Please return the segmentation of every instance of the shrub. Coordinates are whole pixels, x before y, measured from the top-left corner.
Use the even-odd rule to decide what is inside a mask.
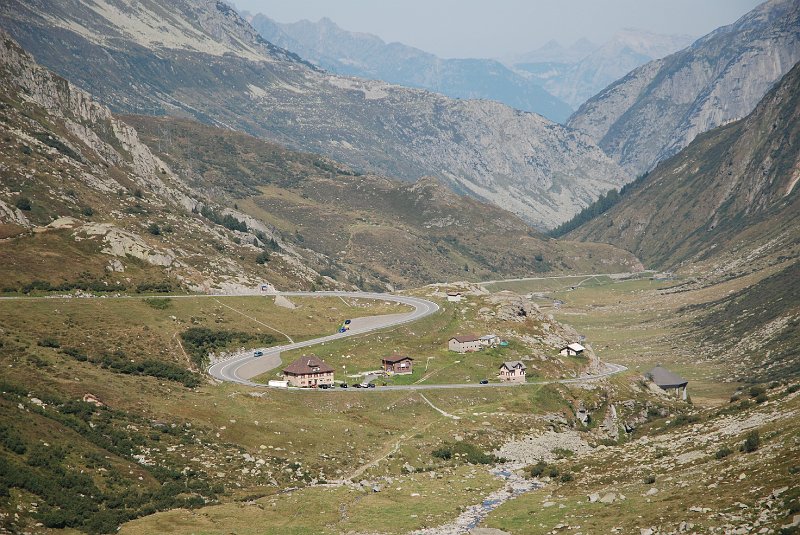
[[[747,453],[758,450],[760,443],[760,438],[758,430],[752,430],[747,436],[740,450]]]
[[[267,263],[270,259],[270,254],[266,251],[261,251],[256,258],[256,263],[262,265]]]
[[[171,300],[168,298],[162,298],[152,297],[150,298],[146,298],[143,300],[145,304],[154,309],[161,310],[168,308],[171,304]]]
[[[543,461],[539,460],[530,470],[531,477],[538,477],[542,476],[547,468],[547,464]]]
[[[670,425],[676,427],[696,423],[700,421],[700,417],[696,415],[691,415],[681,414],[674,418]]]
[[[46,337],[39,340],[36,344],[42,347],[53,348],[60,348],[60,342],[56,339],[52,337]]]
[[[561,475],[560,482],[565,483],[572,481],[573,481],[574,477],[570,472],[566,472]]]
[[[794,393],[800,390],[800,384],[793,384],[787,388],[787,393]]]
[[[143,197],[143,193],[141,189],[140,188],[136,188],[133,193],[134,197],[138,198],[142,198]]]
[[[716,459],[722,459],[732,454],[733,452],[731,449],[726,446],[721,448],[715,453],[715,454]]]
[[[755,398],[762,394],[766,394],[766,389],[762,386],[754,386],[749,389],[749,393],[752,398]]]
[[[446,447],[436,449],[432,452],[432,456],[440,459],[447,460],[451,459],[453,454],[452,449]]]
[[[466,442],[458,442],[454,444],[446,444],[432,452],[432,455],[438,458],[446,460],[453,458],[458,458],[470,464],[491,464],[499,460],[495,455],[485,453],[476,445]]]
[[[759,404],[768,401],[769,397],[765,394],[767,393],[762,393],[757,396],[756,396],[754,401]]]
[[[644,478],[643,482],[648,485],[652,485],[656,482],[656,478],[654,474],[649,474]]]
[[[551,466],[548,471],[548,476],[552,478],[554,478],[558,477],[559,473],[559,471],[557,467],[553,466]]]
[[[32,209],[31,200],[26,197],[22,196],[17,198],[15,202],[15,206],[19,209],[25,211],[29,211]]]
[[[151,223],[148,227],[148,232],[153,235],[160,235],[161,233],[161,229],[158,224],[154,223]]]
[[[94,215],[94,211],[92,207],[88,206],[86,206],[82,208],[82,214],[85,216],[90,217]]]

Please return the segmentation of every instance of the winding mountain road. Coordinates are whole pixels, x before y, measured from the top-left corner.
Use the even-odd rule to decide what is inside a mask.
[[[413,312],[353,319],[349,331],[289,344],[259,349],[264,355],[257,357],[253,356],[255,350],[237,354],[227,360],[216,362],[210,366],[207,371],[213,377],[219,380],[253,387],[270,388],[267,384],[252,382],[252,378],[267,372],[281,365],[280,352],[302,348],[412,322],[433,314],[440,309],[436,303],[420,298],[380,293],[354,292],[279,292],[274,294],[290,297],[334,297],[384,300],[405,304],[414,307]],[[353,389],[317,390],[321,392],[340,391],[367,392],[378,392],[390,390],[420,390],[474,388],[520,387],[556,383],[579,383],[597,380],[628,370],[624,365],[606,363],[604,373],[573,378],[513,384],[509,383],[421,384],[388,386],[372,389]],[[308,389],[290,388],[290,390],[309,391]]]

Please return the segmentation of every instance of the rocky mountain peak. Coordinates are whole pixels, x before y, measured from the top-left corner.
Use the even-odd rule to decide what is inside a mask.
[[[637,68],[590,99],[569,119],[568,124],[589,134],[614,159],[632,174],[639,175],[651,169],[659,162],[675,154],[699,134],[715,127],[743,117],[749,113],[763,96],[800,58],[800,3],[790,0],[773,0],[759,6],[732,24],[718,29],[681,51]]]

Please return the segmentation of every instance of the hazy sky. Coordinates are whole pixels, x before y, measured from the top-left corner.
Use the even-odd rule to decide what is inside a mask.
[[[399,41],[445,57],[502,57],[532,50],[553,39],[567,45],[582,37],[598,43],[607,39],[617,30],[630,27],[668,34],[686,34],[699,37],[722,25],[731,23],[760,3],[755,0],[421,0],[232,0],[237,7],[255,13],[260,12],[280,22],[294,22],[302,19],[317,20],[325,15],[345,29],[376,34],[388,42]]]

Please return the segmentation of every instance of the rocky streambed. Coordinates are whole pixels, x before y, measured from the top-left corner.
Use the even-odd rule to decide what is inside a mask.
[[[486,496],[480,503],[471,505],[452,522],[442,526],[414,531],[412,535],[461,535],[469,532],[478,526],[489,513],[504,503],[530,491],[541,488],[542,484],[534,480],[527,479],[516,472],[523,467],[517,463],[496,465],[491,471],[492,475],[506,481],[504,487]]]

